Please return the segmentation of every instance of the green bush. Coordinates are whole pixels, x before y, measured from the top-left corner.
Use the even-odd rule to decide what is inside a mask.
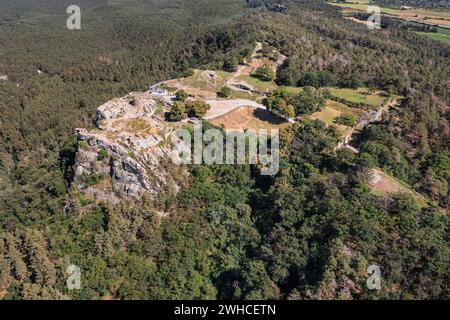
[[[98,153],[97,160],[100,161],[101,161],[108,157],[108,152],[104,149],[102,147]]]
[[[354,115],[352,114],[343,114],[334,119],[334,121],[335,123],[348,126],[355,126],[357,123],[357,121]]]
[[[261,80],[262,81],[272,81],[276,78],[276,74],[275,73],[269,66],[265,65],[258,67],[254,73],[253,72],[252,76]]]
[[[175,94],[175,99],[176,101],[185,102],[188,96],[188,94],[182,89],[178,90]]]
[[[192,68],[190,68],[180,73],[179,76],[181,78],[187,78],[193,76],[195,72],[194,71]]]
[[[82,181],[84,181],[88,186],[92,186],[97,184],[104,179],[104,175],[101,173],[94,173],[90,174],[84,173],[82,177]]]
[[[85,149],[89,146],[87,142],[88,141],[80,141],[79,144],[79,148],[81,149]]]
[[[227,98],[229,97],[231,93],[231,89],[227,86],[224,86],[217,92],[217,96],[223,98]]]
[[[176,101],[173,105],[169,117],[171,121],[181,121],[181,120],[186,118],[187,116],[187,112],[186,107],[184,103],[180,101]]]
[[[186,101],[185,106],[186,112],[189,117],[196,117],[200,118],[204,116],[210,108],[210,105],[205,102],[204,100],[198,100],[194,101]]]

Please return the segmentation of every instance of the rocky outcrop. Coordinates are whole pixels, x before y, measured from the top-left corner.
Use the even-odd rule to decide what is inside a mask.
[[[89,130],[81,128],[77,129],[78,150],[75,163],[73,185],[76,190],[86,196],[92,197],[96,200],[105,200],[115,202],[124,197],[138,199],[144,195],[154,197],[160,193],[170,190],[177,191],[181,180],[187,173],[182,168],[171,163],[170,159],[172,127],[164,121],[163,104],[148,93],[132,93],[124,97],[112,100],[97,108],[96,128]]]

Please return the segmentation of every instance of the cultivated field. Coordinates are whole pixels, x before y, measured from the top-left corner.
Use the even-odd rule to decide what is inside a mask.
[[[409,21],[413,21],[423,23],[442,26],[450,27],[450,12],[442,11],[436,11],[428,9],[415,8],[408,10],[404,10],[384,7],[380,7],[382,13],[394,17]],[[353,1],[353,3],[331,3],[331,4],[347,9],[354,10],[362,12],[366,12],[367,8],[369,5],[368,1]]]

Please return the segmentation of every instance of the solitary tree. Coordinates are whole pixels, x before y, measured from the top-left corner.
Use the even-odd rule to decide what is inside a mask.
[[[356,118],[353,114],[347,113],[349,114],[343,114],[334,119],[334,121],[335,123],[344,125],[349,126],[355,126],[357,122]]]
[[[231,93],[231,89],[227,86],[223,86],[217,93],[217,95],[218,97],[227,98],[229,97]]]
[[[253,76],[263,81],[272,81],[276,78],[276,74],[275,73],[269,66],[265,65],[258,67],[253,74]]]
[[[178,90],[175,94],[175,100],[178,101],[185,102],[188,96],[188,94],[182,89]]]
[[[313,113],[322,109],[325,105],[325,99],[319,90],[312,87],[305,87],[304,90],[294,97],[291,102],[295,108],[296,114],[308,114]]]
[[[187,114],[191,117],[196,117],[200,118],[204,116],[210,108],[210,105],[208,104],[203,100],[197,100],[195,101],[187,101],[186,104],[186,110]]]
[[[186,107],[184,103],[180,101],[176,101],[171,108],[170,117],[169,117],[171,121],[179,121],[186,118],[187,114]]]
[[[294,107],[290,104],[287,105],[280,109],[280,114],[284,116],[284,117],[291,118],[295,117],[295,111]]]

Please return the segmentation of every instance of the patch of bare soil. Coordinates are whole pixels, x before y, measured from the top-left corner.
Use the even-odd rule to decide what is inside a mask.
[[[220,117],[211,120],[211,123],[218,126],[222,126],[226,129],[233,130],[256,129],[264,129],[279,128],[284,127],[291,124],[284,119],[276,116],[267,110],[249,107],[239,107],[228,113]]]

